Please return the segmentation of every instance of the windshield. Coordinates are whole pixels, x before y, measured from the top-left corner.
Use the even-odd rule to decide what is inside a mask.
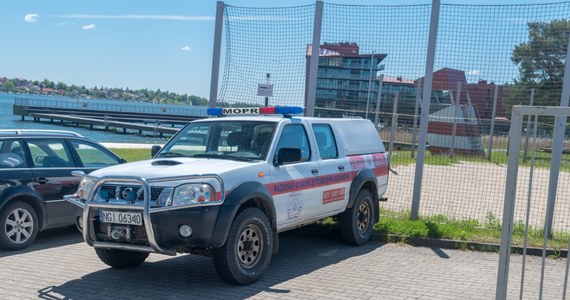
[[[215,122],[202,122],[190,123],[179,132],[159,153],[156,157],[197,157],[218,158],[249,161],[260,160],[265,160],[274,131],[277,123],[271,122],[247,121],[224,121],[220,120]]]

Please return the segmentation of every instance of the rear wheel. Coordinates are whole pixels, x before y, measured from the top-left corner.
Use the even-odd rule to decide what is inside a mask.
[[[231,226],[225,245],[214,250],[213,262],[217,272],[221,278],[230,283],[243,285],[255,282],[262,276],[268,267],[271,259],[273,244],[273,238],[271,228],[267,217],[258,208],[247,208],[238,214]]]
[[[121,269],[133,267],[137,266],[143,263],[150,254],[146,252],[142,252],[123,250],[112,249],[96,248],[95,250],[97,254],[101,261],[108,265],[112,267]]]
[[[355,200],[353,207],[342,213],[340,217],[341,235],[344,241],[353,245],[361,245],[366,243],[370,240],[372,232],[375,214],[372,195],[368,189],[361,189]]]
[[[24,202],[17,201],[4,208],[0,213],[0,248],[8,250],[19,250],[29,247],[36,237],[39,229],[39,224],[37,214],[32,206]]]

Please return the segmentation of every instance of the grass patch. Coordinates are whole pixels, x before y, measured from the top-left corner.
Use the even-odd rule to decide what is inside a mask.
[[[374,226],[374,230],[380,233],[429,238],[457,240],[484,243],[500,244],[502,226],[495,216],[489,214],[486,221],[482,223],[476,220],[455,220],[442,215],[429,216],[421,217],[417,220],[410,220],[410,212],[393,212],[382,209],[381,214],[380,222]],[[570,233],[562,232],[553,232],[553,238],[548,241],[547,247],[557,249],[567,249]],[[544,236],[542,229],[529,227],[528,230],[528,246],[533,247],[542,247]],[[515,223],[513,230],[513,245],[521,246],[524,244],[525,230],[525,225],[522,223]]]
[[[111,148],[110,150],[114,153],[130,162],[132,162],[149,159],[151,158],[151,150],[149,149],[145,149],[137,148],[133,149],[121,148]]]
[[[500,244],[502,227],[498,219],[490,213],[485,222],[480,222],[476,220],[455,220],[442,215],[428,216],[421,217],[417,220],[410,220],[410,212],[397,212],[381,209],[380,221],[373,228],[374,232],[385,235],[398,235],[404,237],[416,237],[421,238],[444,239],[469,242],[482,243]],[[547,242],[547,247],[553,249],[567,249],[570,237],[570,233],[564,232],[553,232],[553,238]],[[529,228],[528,241],[528,247],[543,247],[543,230],[536,228]],[[521,223],[515,223],[513,230],[513,245],[520,246],[524,246],[525,225]],[[318,224],[329,232],[331,232],[340,225],[330,217]]]

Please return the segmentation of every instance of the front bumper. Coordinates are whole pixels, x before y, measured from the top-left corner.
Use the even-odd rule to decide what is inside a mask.
[[[144,200],[143,204],[106,203],[81,199],[74,195],[70,195],[63,197],[69,202],[82,209],[82,232],[85,242],[93,247],[159,253],[169,255],[176,255],[176,249],[201,248],[206,248],[212,245],[211,239],[223,198],[219,203],[208,205],[200,205],[181,207],[151,207],[150,190],[149,182],[139,177],[102,177],[95,184],[93,191],[105,183],[109,182],[125,184],[140,184],[144,190]],[[142,226],[106,223],[100,222],[100,210],[123,212],[142,213]],[[182,225],[189,225],[193,233],[188,237],[184,237],[179,234],[179,230]],[[209,175],[219,181],[223,191],[223,184],[220,178],[214,175]],[[94,195],[89,195],[86,199],[93,199]]]

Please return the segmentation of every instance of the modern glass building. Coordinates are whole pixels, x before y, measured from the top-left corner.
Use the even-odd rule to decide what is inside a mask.
[[[382,62],[387,54],[360,54],[359,47],[356,43],[326,43],[320,46],[315,105],[315,117],[333,117],[354,116],[367,117],[373,120],[378,93],[378,74],[383,68]],[[308,44],[306,57],[307,65],[307,75],[312,50],[312,46]],[[306,76],[306,88],[308,85],[308,76]],[[307,88],[305,98],[305,105],[307,100]]]

